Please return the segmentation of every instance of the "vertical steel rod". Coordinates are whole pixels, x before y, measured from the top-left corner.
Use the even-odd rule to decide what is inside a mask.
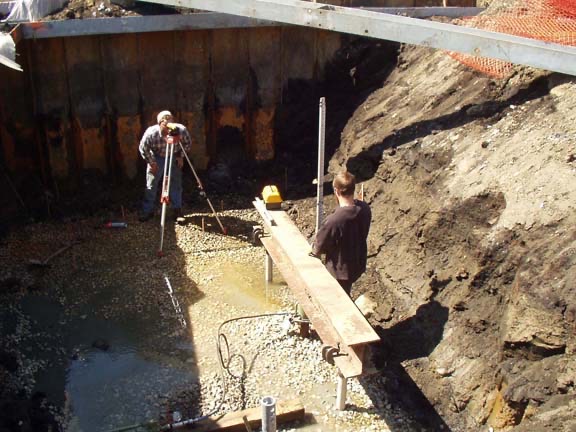
[[[266,252],[265,257],[265,281],[268,282],[272,282],[273,278],[273,261],[271,257],[268,252]]]
[[[347,391],[347,378],[339,374],[337,384],[337,389],[336,404],[335,409],[340,411],[344,410],[346,401]]]
[[[276,402],[275,398],[271,396],[263,397],[261,401],[262,411],[262,432],[276,432]]]
[[[317,202],[316,206],[317,210],[316,219],[316,234],[318,231],[323,219],[323,195],[324,173],[324,162],[325,140],[325,129],[326,107],[325,98],[321,97],[319,104],[319,116],[318,153],[317,183]]]

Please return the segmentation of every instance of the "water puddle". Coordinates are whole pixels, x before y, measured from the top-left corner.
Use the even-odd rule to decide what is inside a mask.
[[[50,329],[52,349],[40,353],[42,360],[51,366],[38,373],[34,390],[46,393],[52,402],[64,406],[70,415],[65,430],[69,432],[96,432],[109,430],[130,424],[142,423],[157,419],[169,395],[178,389],[189,388],[197,381],[193,344],[185,331],[166,339],[165,335],[159,333],[155,325],[156,320],[143,320],[129,315],[116,319],[100,319],[89,313],[66,318],[60,304],[46,297],[28,296],[21,301],[21,311],[32,318],[31,334],[41,334],[42,329]],[[31,346],[29,350],[37,350],[38,346]]]
[[[280,283],[276,281],[266,282],[262,268],[256,269],[231,263],[227,263],[222,266],[223,275],[218,282],[222,289],[227,302],[236,306],[253,310],[258,313],[270,310],[280,310],[282,301],[278,294],[281,290],[285,288],[285,284]]]

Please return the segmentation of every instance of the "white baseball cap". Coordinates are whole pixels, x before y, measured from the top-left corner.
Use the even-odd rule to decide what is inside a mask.
[[[169,116],[172,117],[172,116],[171,112],[167,110],[162,110],[157,116],[157,123],[159,124],[164,118],[165,117]]]

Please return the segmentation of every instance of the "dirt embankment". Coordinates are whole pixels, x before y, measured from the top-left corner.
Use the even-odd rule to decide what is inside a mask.
[[[60,11],[56,11],[44,19],[49,20],[82,19],[149,15],[156,15],[180,13],[186,13],[191,12],[189,9],[177,8],[150,3],[143,3],[132,0],[69,0]]]
[[[576,379],[576,239],[574,210],[576,175],[576,82],[573,78],[521,68],[507,81],[495,81],[470,70],[441,53],[412,47],[403,49],[397,67],[384,84],[358,108],[342,133],[342,144],[330,163],[331,172],[344,164],[365,182],[365,196],[373,210],[373,224],[369,239],[369,270],[356,286],[353,297],[367,292],[379,305],[371,319],[385,341],[378,360],[402,366],[437,411],[454,430],[475,430],[484,423],[497,429],[540,430],[568,430],[576,425],[573,414]]]

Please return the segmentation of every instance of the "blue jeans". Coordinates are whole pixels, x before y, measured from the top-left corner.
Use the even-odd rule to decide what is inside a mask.
[[[150,164],[147,164],[146,177],[146,188],[142,208],[143,214],[148,214],[154,211],[155,203],[157,196],[158,183],[164,178],[164,172],[165,158],[156,156],[156,161],[158,168],[156,174],[151,173]],[[182,169],[178,167],[175,156],[172,162],[172,168],[169,194],[171,207],[175,209],[180,209],[182,206]]]

